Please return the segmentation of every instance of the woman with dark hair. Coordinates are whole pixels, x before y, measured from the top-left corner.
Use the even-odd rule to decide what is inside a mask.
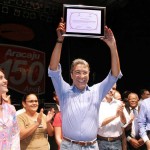
[[[8,82],[5,77],[5,75],[2,69],[0,69],[0,150],[20,150],[20,143],[19,130],[16,117],[16,111],[14,106],[8,103],[7,103],[9,96],[4,96],[8,91],[8,90],[7,86]]]
[[[47,116],[43,113],[43,109],[41,109],[39,113],[37,112],[39,105],[38,98],[35,93],[26,94],[22,101],[22,104],[26,111],[23,113],[17,116],[20,129],[20,137],[21,141],[20,142],[21,146],[21,150],[49,150],[48,134],[50,136],[53,136],[53,127],[51,123],[51,121],[54,115],[54,109],[48,112]]]

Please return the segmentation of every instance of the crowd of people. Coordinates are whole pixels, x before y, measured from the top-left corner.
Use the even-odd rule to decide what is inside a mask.
[[[42,107],[38,113],[39,103],[36,93],[27,93],[22,100],[22,107],[21,111],[16,111],[15,107],[11,103],[10,96],[7,95],[8,89],[8,82],[2,69],[0,69],[0,150],[50,150],[51,146],[48,139],[49,136],[54,136],[55,138],[58,150],[134,150],[150,150],[150,91],[147,89],[140,89],[139,94],[132,91],[126,91],[121,94],[117,88],[117,82],[122,76],[116,41],[111,29],[105,26],[105,37],[101,37],[99,40],[103,41],[110,49],[111,63],[110,71],[104,80],[92,86],[88,86],[90,70],[90,66],[86,60],[79,58],[73,60],[70,71],[70,75],[72,80],[72,84],[65,82],[62,76],[62,70],[60,62],[62,46],[64,40],[65,24],[62,18],[56,31],[58,38],[50,59],[50,63],[48,69],[48,75],[51,79],[55,90],[53,97],[58,107],[58,110],[50,109],[46,115]]]

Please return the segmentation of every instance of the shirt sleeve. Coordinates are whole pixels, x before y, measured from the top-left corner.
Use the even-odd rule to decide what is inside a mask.
[[[16,112],[14,109],[13,114],[13,126],[11,134],[12,134],[12,143],[11,150],[20,150],[20,132],[17,120],[16,116]]]
[[[149,139],[146,132],[147,120],[147,110],[146,103],[142,102],[141,104],[139,113],[138,118],[139,132],[140,135],[144,142],[146,142],[148,139],[149,141]]]
[[[62,125],[61,115],[59,111],[55,116],[54,118],[53,125],[55,127],[61,127]]]
[[[123,112],[125,116],[126,120],[126,123],[124,125],[122,122],[122,127],[125,128],[129,125],[131,118],[126,109],[125,107],[123,111]]]

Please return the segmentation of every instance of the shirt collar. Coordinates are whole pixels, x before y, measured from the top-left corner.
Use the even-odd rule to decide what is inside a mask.
[[[130,107],[129,106],[130,110],[132,110],[134,109],[138,111],[138,106],[134,108]]]
[[[71,88],[74,92],[80,92],[78,93],[82,92],[87,91],[89,90],[90,92],[90,88],[87,84],[85,88],[85,89],[81,91],[82,90],[80,90],[74,85],[72,85]]]
[[[112,101],[108,103],[116,103],[117,102],[116,99],[112,98]],[[107,102],[107,99],[105,98],[101,101],[106,102]]]

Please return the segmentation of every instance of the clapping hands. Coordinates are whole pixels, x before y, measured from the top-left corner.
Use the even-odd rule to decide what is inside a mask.
[[[51,121],[55,114],[55,111],[53,107],[50,111],[49,110],[46,117],[46,121],[47,123]]]

